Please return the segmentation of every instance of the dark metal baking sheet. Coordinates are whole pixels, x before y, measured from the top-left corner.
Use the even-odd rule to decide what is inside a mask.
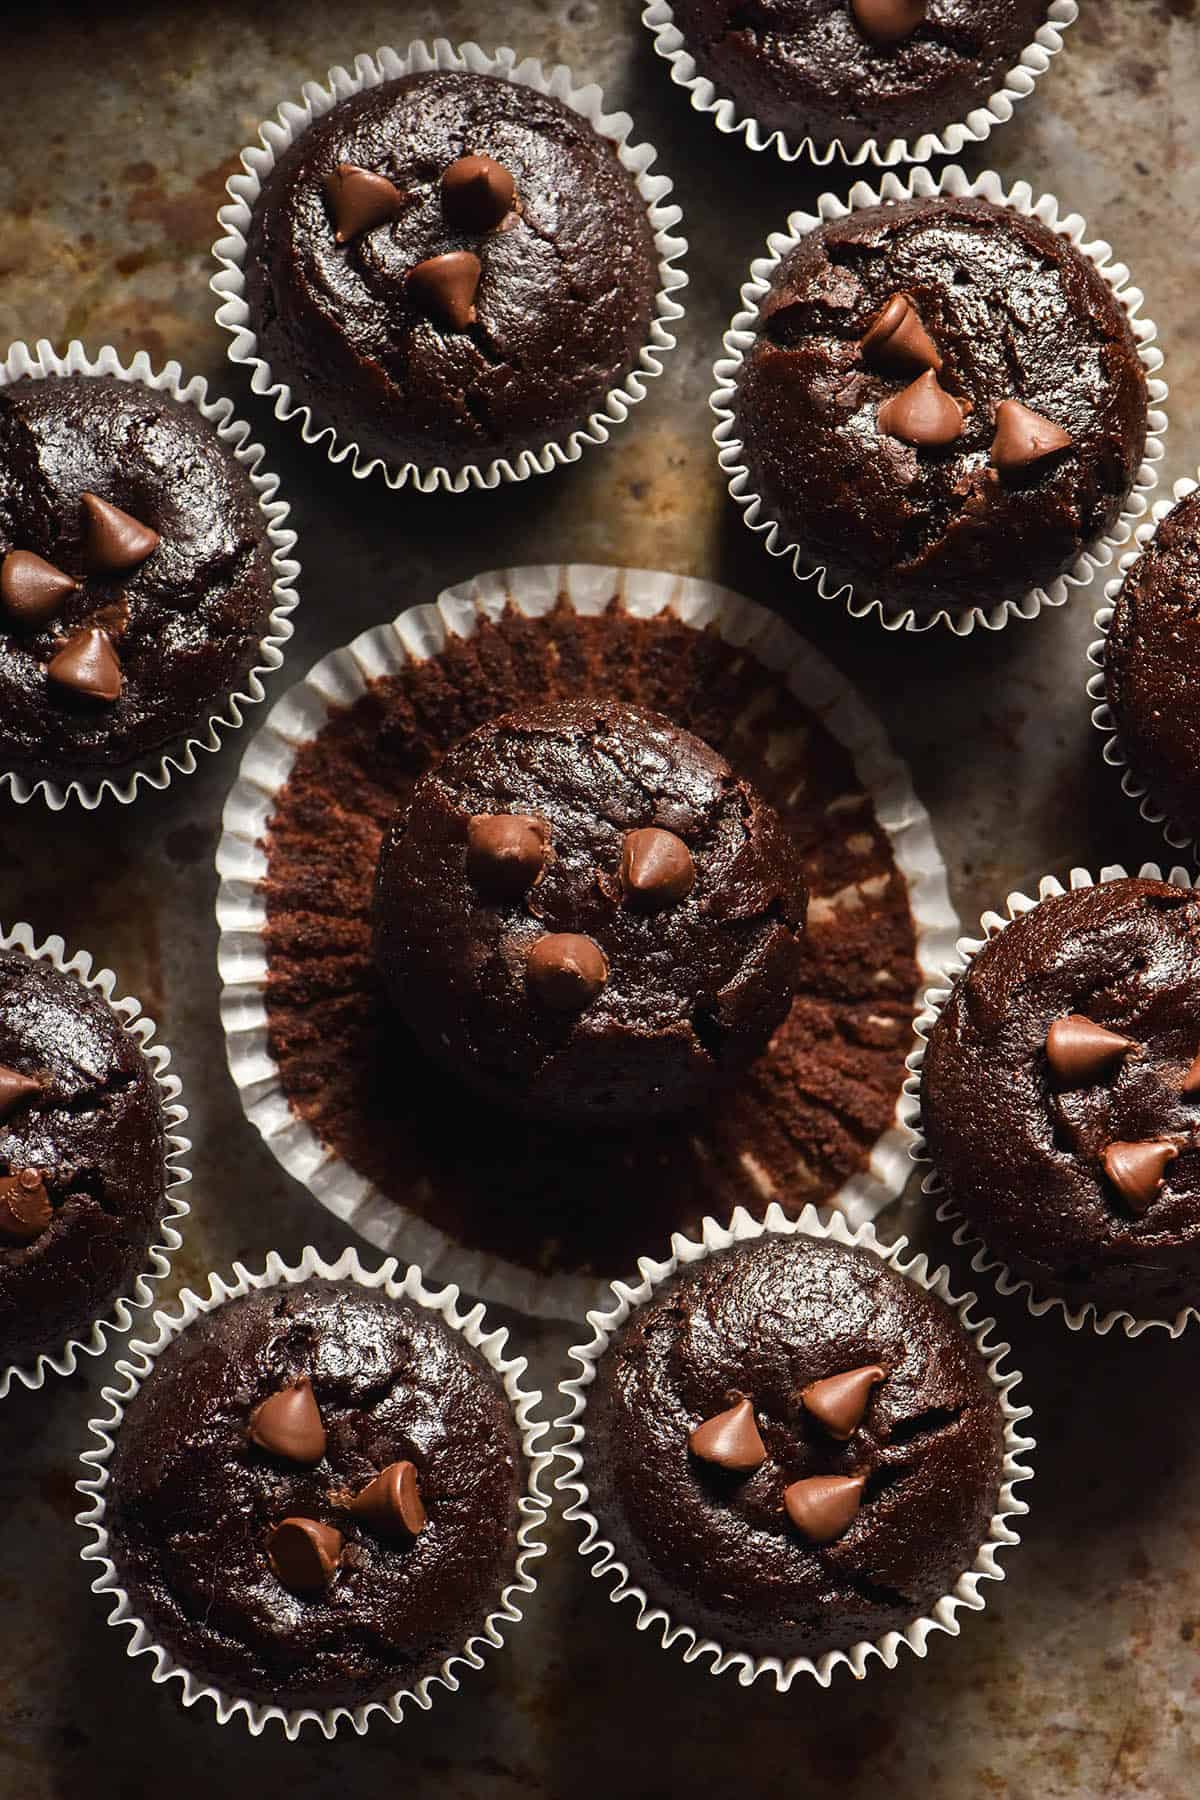
[[[672,85],[629,5],[610,0],[513,0],[509,6],[385,7],[300,0],[141,5],[5,7],[0,27],[0,337],[70,337],[179,357],[251,416],[293,501],[305,575],[291,675],[354,632],[483,567],[557,559],[663,566],[720,579],[767,603],[786,604],[792,587],[725,502],[709,436],[709,368],[747,263],[789,210],[848,177],[804,174],[721,138]],[[528,1618],[487,1672],[397,1729],[377,1726],[365,1741],[255,1741],[149,1685],[147,1665],[127,1663],[78,1562],[74,1461],[104,1373],[96,1368],[0,1406],[0,1794],[22,1800],[88,1795],[208,1800],[214,1791],[320,1800],[346,1792],[481,1797],[788,1793],[805,1799],[1188,1800],[1200,1789],[1200,1331],[1181,1341],[1078,1338],[1003,1303],[997,1309],[1025,1370],[1040,1442],[1026,1540],[984,1614],[890,1673],[777,1695],[687,1668],[606,1604],[561,1527]],[[632,113],[676,183],[691,246],[687,320],[668,374],[612,445],[571,470],[492,495],[428,499],[357,482],[305,452],[227,367],[207,285],[215,212],[238,151],[276,102],[355,52],[440,32],[565,61]],[[242,746],[236,742],[165,796],[91,816],[0,806],[0,912],[90,948],[140,997],[174,1048],[192,1112],[195,1211],[175,1280],[307,1242],[339,1249],[337,1224],[279,1169],[242,1116],[225,1068],[216,1002],[213,856],[222,801]],[[1046,871],[1158,856],[1163,849],[1102,766],[1082,689],[1096,592],[998,637],[897,639],[818,607],[800,622],[878,706],[933,813],[964,922]],[[1165,480],[1195,471],[1200,452],[1196,245],[1200,238],[1200,16],[1194,0],[1081,0],[1082,17],[1033,103],[968,162],[1054,191],[1131,264],[1161,333],[1172,391]],[[511,1321],[546,1386],[556,1383],[571,1333]],[[899,1222],[940,1245],[910,1198]]]

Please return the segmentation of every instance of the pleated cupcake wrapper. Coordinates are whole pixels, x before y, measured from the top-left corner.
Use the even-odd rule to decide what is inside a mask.
[[[83,1561],[99,1567],[91,1588],[112,1601],[107,1624],[131,1630],[126,1655],[155,1659],[151,1679],[158,1685],[178,1680],[184,1707],[211,1701],[220,1725],[240,1717],[254,1737],[276,1721],[292,1741],[310,1723],[331,1739],[342,1720],[362,1735],[376,1715],[399,1724],[407,1703],[428,1711],[438,1686],[456,1692],[464,1669],[482,1669],[488,1653],[504,1647],[504,1628],[521,1620],[523,1600],[538,1586],[532,1568],[547,1547],[539,1535],[551,1503],[540,1482],[553,1457],[536,1446],[548,1427],[532,1419],[542,1394],[521,1384],[528,1360],[506,1356],[507,1328],[486,1330],[483,1304],[461,1309],[457,1287],[430,1288],[415,1264],[400,1272],[393,1257],[371,1270],[363,1267],[354,1248],[347,1248],[334,1263],[325,1262],[310,1245],[293,1266],[272,1251],[258,1274],[235,1261],[232,1281],[210,1273],[206,1296],[183,1288],[174,1311],[153,1314],[154,1336],[129,1344],[129,1355],[114,1366],[118,1383],[101,1392],[110,1409],[106,1416],[89,1420],[89,1430],[100,1446],[83,1451],[81,1459],[89,1472],[75,1485],[91,1503],[76,1518],[93,1536],[80,1553]],[[354,1282],[438,1314],[452,1330],[460,1332],[500,1378],[517,1426],[529,1471],[518,1507],[521,1516],[513,1574],[477,1631],[433,1673],[379,1701],[325,1709],[293,1708],[241,1698],[206,1682],[177,1661],[155,1638],[153,1623],[138,1616],[109,1556],[109,1536],[105,1523],[110,1464],[124,1415],[164,1348],[202,1316],[252,1292],[303,1283],[313,1279]]]
[[[724,336],[725,355],[714,364],[716,387],[709,404],[719,421],[713,435],[732,498],[742,510],[746,526],[763,537],[767,551],[774,557],[790,557],[796,579],[825,600],[842,600],[855,619],[875,614],[886,631],[922,632],[943,624],[958,636],[967,637],[977,626],[996,632],[1015,618],[1032,619],[1044,608],[1064,605],[1072,589],[1089,584],[1098,568],[1107,567],[1144,513],[1158,480],[1155,465],[1163,459],[1167,417],[1161,409],[1169,390],[1156,373],[1163,365],[1155,324],[1138,316],[1144,297],[1124,264],[1112,260],[1112,247],[1102,240],[1085,241],[1087,226],[1079,213],[1063,214],[1054,195],[1035,197],[1029,184],[1019,180],[1007,192],[994,170],[970,179],[961,167],[951,165],[936,180],[925,167],[913,168],[904,179],[887,172],[877,188],[856,181],[846,201],[829,192],[819,196],[816,213],[797,211],[789,216],[786,229],[767,238],[768,254],[751,262],[750,279],[741,287],[741,304]],[[1021,599],[919,616],[912,607],[889,606],[883,599],[856,596],[853,584],[833,581],[824,566],[810,565],[801,547],[789,540],[784,525],[768,517],[761,496],[754,492],[735,415],[737,385],[744,362],[757,341],[758,312],[781,262],[808,234],[832,220],[884,203],[939,196],[980,198],[1037,220],[1073,245],[1100,273],[1126,314],[1146,378],[1149,404],[1146,444],[1132,490],[1112,531],[1091,542],[1068,571],[1047,586],[1030,589]]]
[[[919,1043],[907,1060],[911,1073],[905,1084],[900,1114],[912,1135],[910,1154],[914,1163],[930,1166],[922,1184],[923,1192],[937,1200],[937,1219],[956,1225],[952,1238],[959,1247],[972,1250],[971,1269],[990,1278],[999,1294],[1021,1296],[1031,1317],[1040,1318],[1050,1312],[1060,1313],[1072,1332],[1089,1327],[1102,1337],[1118,1326],[1132,1339],[1158,1327],[1177,1339],[1200,1315],[1195,1306],[1184,1307],[1173,1319],[1136,1317],[1124,1308],[1101,1313],[1093,1302],[1075,1307],[1059,1296],[1037,1292],[1029,1279],[1017,1277],[989,1247],[956,1203],[946,1197],[946,1188],[933,1163],[924,1132],[921,1111],[921,1079],[928,1039],[952,991],[952,986],[990,939],[1045,900],[1068,891],[1053,875],[1042,876],[1035,899],[1015,890],[1005,898],[1006,916],[990,910],[981,915],[981,938],[961,938],[938,983],[929,987],[914,1028]],[[1129,872],[1120,864],[1102,867],[1097,878],[1081,867],[1070,870],[1070,891],[1127,878]],[[1165,876],[1158,863],[1144,863],[1137,872],[1140,878],[1167,882],[1184,890],[1194,886],[1185,869],[1174,867]]]
[[[566,564],[490,572],[442,593],[435,605],[417,606],[325,657],[277,703],[247,749],[226,804],[218,853],[218,964],[223,986],[221,1006],[229,1065],[246,1113],[282,1165],[336,1216],[382,1250],[417,1257],[429,1273],[534,1317],[575,1318],[608,1294],[606,1281],[577,1275],[544,1276],[488,1253],[470,1250],[381,1192],[328,1147],[291,1108],[269,1045],[265,836],[298,752],[318,735],[333,711],[352,706],[371,684],[417,660],[437,658],[450,640],[473,637],[481,620],[499,620],[509,605],[531,619],[548,615],[562,600],[583,616],[603,612],[614,598],[638,619],[669,612],[695,630],[713,629],[775,671],[850,752],[908,887],[921,977],[933,979],[961,929],[948,897],[945,870],[929,818],[877,720],[842,676],[784,622],[745,598],[711,583],[661,572]],[[830,1199],[854,1224],[874,1216],[901,1193],[910,1173],[907,1132],[899,1125],[898,1116],[876,1143],[866,1165]]]
[[[873,1658],[894,1669],[905,1646],[922,1659],[935,1633],[960,1634],[959,1611],[980,1612],[987,1605],[982,1583],[1005,1579],[998,1552],[1021,1542],[1013,1521],[1030,1510],[1013,1490],[1033,1473],[1021,1458],[1035,1447],[1035,1440],[1017,1429],[1032,1413],[1011,1398],[1022,1374],[1002,1368],[1011,1346],[992,1337],[995,1320],[976,1316],[976,1294],[954,1295],[945,1266],[932,1271],[924,1254],[905,1256],[906,1238],[885,1246],[867,1221],[852,1230],[838,1213],[826,1224],[811,1205],[793,1222],[774,1204],[761,1224],[739,1207],[726,1228],[706,1217],[699,1241],[675,1233],[667,1261],[639,1258],[637,1282],[612,1282],[615,1303],[587,1314],[594,1336],[569,1352],[581,1372],[563,1382],[559,1393],[568,1406],[555,1427],[570,1434],[554,1451],[568,1469],[556,1477],[556,1488],[569,1501],[564,1516],[582,1527],[581,1555],[590,1561],[590,1574],[609,1584],[611,1602],[633,1601],[638,1630],[658,1629],[663,1649],[679,1646],[687,1663],[708,1660],[713,1676],[733,1669],[744,1688],[764,1677],[784,1693],[799,1676],[811,1676],[825,1688],[841,1666],[861,1680]],[[1004,1460],[996,1509],[973,1561],[949,1591],[904,1629],[816,1656],[769,1657],[709,1638],[657,1602],[653,1593],[636,1583],[591,1508],[587,1478],[586,1405],[599,1363],[634,1310],[651,1299],[682,1268],[737,1243],[751,1242],[765,1235],[799,1235],[867,1249],[894,1271],[951,1307],[985,1363],[1004,1421]]]
[[[1129,765],[1120,738],[1116,720],[1108,701],[1105,666],[1106,642],[1124,581],[1174,506],[1198,489],[1199,481],[1183,477],[1175,482],[1171,497],[1155,501],[1150,517],[1135,530],[1134,546],[1123,555],[1118,566],[1118,574],[1105,585],[1103,606],[1096,612],[1094,622],[1101,636],[1088,646],[1087,659],[1098,672],[1088,678],[1086,692],[1094,704],[1090,719],[1104,738],[1102,757],[1109,766],[1120,771],[1120,784],[1124,793],[1138,804],[1140,815],[1147,823],[1159,827],[1171,848],[1187,852],[1192,862],[1200,860],[1200,843],[1193,829],[1169,816]]]
[[[923,133],[911,141],[899,137],[886,142],[873,139],[850,150],[838,140],[822,145],[809,136],[799,140],[740,113],[734,99],[720,96],[718,84],[699,73],[683,32],[676,26],[669,0],[651,0],[642,13],[642,22],[653,35],[656,54],[669,63],[672,82],[688,91],[693,110],[710,115],[719,133],[739,138],[752,151],[774,150],[785,163],[804,159],[821,168],[834,164],[852,167],[871,166],[878,169],[928,162],[931,158],[958,154],[986,141],[996,126],[1009,122],[1018,103],[1032,95],[1038,81],[1063,47],[1063,34],[1079,15],[1076,0],[1051,0],[1045,23],[1005,76],[1002,86],[962,121],[945,126],[937,133]]]
[[[91,1323],[85,1333],[71,1338],[57,1354],[40,1353],[31,1364],[0,1367],[0,1400],[4,1400],[16,1382],[30,1391],[42,1388],[49,1373],[67,1376],[75,1372],[80,1356],[95,1357],[104,1353],[110,1336],[126,1332],[134,1322],[133,1313],[152,1304],[155,1285],[170,1274],[172,1256],[183,1244],[179,1225],[191,1210],[179,1191],[192,1179],[182,1160],[192,1146],[179,1132],[189,1116],[181,1100],[181,1081],[169,1071],[170,1050],[154,1041],[156,1023],[144,1015],[136,998],[115,998],[118,977],[107,968],[94,969],[91,954],[81,951],[69,956],[62,938],[53,934],[39,946],[28,923],[18,923],[9,931],[0,926],[0,950],[19,950],[36,960],[49,962],[60,973],[77,977],[83,986],[104,1000],[138,1044],[159,1089],[166,1145],[164,1214],[156,1229],[160,1240],[147,1248],[147,1268],[137,1276],[132,1293],[117,1300],[109,1317]]]
[[[571,72],[561,64],[546,72],[541,63],[502,46],[491,55],[472,42],[456,47],[440,37],[430,45],[413,40],[403,52],[387,47],[355,57],[352,71],[338,64],[328,71],[325,84],[305,82],[302,103],[285,102],[259,128],[260,143],[242,150],[243,171],[226,184],[232,201],[217,213],[223,234],[212,247],[220,269],[209,284],[221,300],[215,321],[230,334],[229,360],[250,370],[252,391],[274,400],[277,419],[298,422],[306,444],[322,444],[331,463],[347,463],[360,480],[379,470],[394,491],[411,484],[422,492],[460,492],[523,480],[578,460],[587,446],[603,444],[647,393],[646,382],[661,374],[664,354],[675,347],[674,326],[685,314],[676,296],[689,280],[679,263],[687,248],[686,239],[673,233],[683,217],[680,207],[667,201],[674,185],[667,177],[649,173],[658,153],[651,145],[630,143],[634,122],[627,113],[605,113],[602,92],[596,84],[576,88]],[[446,71],[492,76],[551,97],[569,107],[614,144],[622,166],[633,176],[654,232],[660,284],[649,335],[635,366],[585,421],[559,442],[454,470],[435,464],[393,463],[367,453],[356,442],[343,438],[276,374],[259,352],[245,295],[245,266],[253,207],[275,162],[310,125],[347,97],[404,75]]]
[[[235,418],[233,404],[227,399],[210,400],[204,377],[186,379],[178,362],[171,360],[156,372],[146,351],[138,351],[127,365],[108,344],[93,359],[78,340],[72,340],[63,356],[44,338],[32,350],[22,341],[12,345],[0,370],[0,387],[27,376],[36,379],[67,375],[107,376],[148,387],[194,407],[210,425],[227,452],[244,468],[257,496],[272,554],[272,604],[266,635],[259,641],[258,660],[239,689],[226,697],[205,723],[127,769],[88,782],[76,778],[64,784],[46,778],[34,779],[15,772],[0,772],[0,789],[21,805],[39,797],[55,812],[74,800],[90,811],[109,798],[123,804],[132,803],[143,785],[162,791],[178,776],[190,775],[197,768],[198,754],[219,750],[222,736],[242,728],[246,712],[265,698],[264,680],[283,664],[283,648],[294,633],[290,618],[300,598],[293,588],[301,568],[293,556],[297,534],[285,525],[290,507],[277,498],[279,478],[260,467],[266,450],[251,440],[251,426]]]

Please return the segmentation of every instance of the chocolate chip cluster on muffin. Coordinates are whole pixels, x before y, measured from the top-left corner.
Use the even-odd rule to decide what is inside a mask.
[[[435,1313],[350,1282],[311,1281],[234,1299],[186,1327],[163,1351],[124,1415],[111,1465],[109,1553],[136,1613],[177,1662],[232,1695],[295,1707],[353,1706],[388,1696],[430,1674],[482,1627],[515,1569],[523,1461],[517,1426],[501,1381],[480,1354]]]
[[[1183,497],[1165,518],[1125,578],[1115,604],[1104,652],[1106,694],[1122,749],[1134,773],[1146,783],[1156,804],[1194,837],[1200,838],[1200,490]]]
[[[1003,1416],[985,1365],[949,1308],[866,1251],[798,1235],[761,1237],[693,1262],[635,1310],[599,1359],[584,1418],[583,1475],[601,1532],[652,1604],[725,1648],[781,1658],[821,1654],[904,1629],[954,1586],[987,1538],[1002,1482]]]
[[[800,859],[774,810],[707,745],[659,715],[612,701],[578,701],[513,712],[474,731],[420,782],[383,842],[376,893],[376,956],[390,998],[430,1055],[493,1099],[536,1115],[616,1119],[677,1110],[696,1104],[758,1055],[787,1015],[798,976],[806,896]]]
[[[300,136],[271,169],[255,207],[248,240],[247,301],[260,355],[317,417],[372,456],[452,469],[537,448],[582,425],[636,364],[653,316],[658,277],[653,233],[644,203],[612,144],[566,105],[533,89],[488,76],[438,71],[391,80],[340,102]]]
[[[166,1207],[165,1134],[158,1087],[139,1044],[104,1000],[73,976],[19,950],[0,950],[0,1368],[59,1351],[133,1290]]]
[[[942,131],[988,101],[1047,20],[1050,0],[758,0],[749,8],[735,0],[672,0],[672,14],[700,73],[766,129],[824,145],[836,141],[851,151],[872,140],[884,143]]]
[[[108,376],[22,378],[0,388],[0,769],[64,781],[122,771],[201,725],[254,666],[270,614],[273,582],[269,536],[249,477],[196,408],[141,384]]]
[[[931,198],[862,209],[819,226],[783,259],[761,308],[757,337],[740,373],[733,411],[753,492],[805,561],[889,607],[955,613],[1019,599],[1068,570],[1084,548],[1113,527],[1136,479],[1149,425],[1146,381],[1127,316],[1106,281],[1070,241],[1033,218],[978,198]]]
[[[931,1157],[953,1201],[993,1251],[1041,1295],[1166,1319],[1200,1300],[1200,896],[1154,879],[1125,878],[1047,898],[990,940],[959,978],[928,1040],[921,1083],[922,1124]]]

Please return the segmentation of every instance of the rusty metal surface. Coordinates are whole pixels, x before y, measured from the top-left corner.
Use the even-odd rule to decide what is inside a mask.
[[[765,557],[725,501],[709,437],[709,367],[747,262],[790,209],[846,177],[810,177],[723,140],[671,84],[627,0],[512,0],[505,8],[328,6],[312,0],[129,5],[6,8],[0,38],[7,104],[0,113],[0,338],[70,337],[176,357],[232,394],[268,442],[301,535],[303,605],[285,679],[355,632],[489,565],[558,559],[652,565],[719,578],[767,603],[787,603],[791,578]],[[104,1370],[11,1397],[0,1410],[0,1796],[37,1800],[84,1792],[121,1796],[393,1794],[658,1797],[695,1790],[832,1797],[1187,1800],[1200,1786],[1200,1330],[1179,1343],[1078,1338],[1001,1302],[996,1309],[1018,1348],[1040,1440],[1026,1540],[982,1619],[968,1616],[960,1639],[935,1638],[927,1661],[782,1697],[683,1667],[605,1603],[560,1527],[529,1615],[506,1652],[457,1696],[363,1741],[256,1742],[150,1686],[146,1664],[127,1664],[76,1559],[74,1463]],[[206,280],[222,186],[259,118],[334,60],[438,30],[566,61],[631,112],[676,182],[691,245],[687,319],[667,376],[611,447],[548,479],[461,500],[398,496],[327,467],[257,405],[227,367]],[[276,1247],[340,1248],[339,1228],[274,1162],[242,1117],[225,1069],[216,1005],[213,855],[222,798],[243,745],[237,742],[168,794],[90,817],[5,805],[0,813],[0,914],[91,948],[143,1001],[174,1048],[192,1113],[195,1210],[175,1283]],[[1162,847],[1103,770],[1082,689],[1095,593],[998,637],[898,641],[823,608],[800,622],[879,707],[935,818],[964,922],[1044,871],[1159,855]],[[1034,102],[969,162],[1054,190],[1130,263],[1160,329],[1173,396],[1165,478],[1193,472],[1200,457],[1200,346],[1195,299],[1200,161],[1192,120],[1200,86],[1200,17],[1194,0],[1081,0],[1082,18]],[[516,1320],[513,1334],[552,1388],[571,1334]],[[898,1218],[941,1251],[911,1196]]]

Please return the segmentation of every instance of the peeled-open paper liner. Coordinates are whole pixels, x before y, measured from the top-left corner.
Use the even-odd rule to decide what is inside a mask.
[[[450,641],[472,637],[483,619],[499,620],[509,608],[536,620],[563,604],[582,614],[601,614],[615,599],[631,616],[649,619],[666,612],[698,631],[713,630],[772,670],[850,753],[907,888],[921,981],[930,980],[951,950],[960,928],[947,894],[945,871],[927,813],[914,793],[908,770],[890,748],[881,726],[846,680],[783,622],[755,604],[711,583],[659,572],[572,565],[523,568],[486,574],[442,594],[435,605],[415,607],[325,657],[279,701],[248,749],[226,804],[218,853],[221,1005],[230,1068],[246,1113],[282,1165],[337,1217],[384,1251],[418,1258],[431,1278],[451,1279],[470,1292],[538,1317],[575,1318],[607,1293],[607,1281],[578,1274],[544,1274],[462,1244],[381,1191],[323,1142],[290,1103],[269,1043],[266,836],[299,751],[316,738],[332,715],[353,705],[373,683],[410,662],[438,657]],[[854,1224],[873,1217],[901,1193],[909,1174],[908,1133],[901,1125],[897,1111],[861,1168],[826,1200]]]

